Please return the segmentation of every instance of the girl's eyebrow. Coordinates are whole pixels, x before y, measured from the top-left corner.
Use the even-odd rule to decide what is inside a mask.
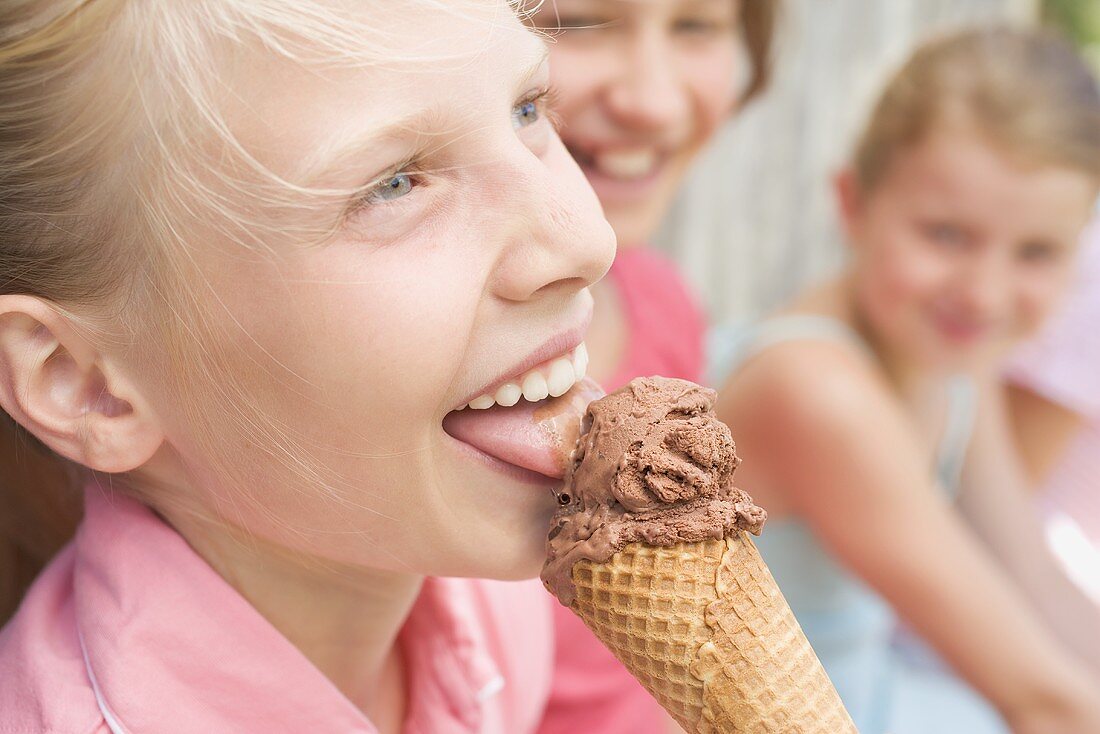
[[[334,170],[339,170],[345,161],[358,159],[394,147],[427,130],[445,128],[447,120],[453,113],[436,104],[430,104],[405,114],[381,127],[372,129],[344,144],[338,139],[333,145],[322,141],[306,156],[301,166],[299,178],[307,188],[328,177]],[[539,74],[549,58],[549,49],[541,41],[537,47],[538,51],[532,62],[521,67],[514,84],[516,88],[523,87]]]
[[[344,170],[347,161],[369,158],[372,154],[381,157],[388,151],[415,136],[417,131],[430,129],[444,117],[444,111],[437,106],[431,105],[408,113],[378,128],[374,128],[344,144],[343,136],[333,141],[318,142],[306,157],[301,167],[299,180],[307,187],[313,187],[336,172]]]

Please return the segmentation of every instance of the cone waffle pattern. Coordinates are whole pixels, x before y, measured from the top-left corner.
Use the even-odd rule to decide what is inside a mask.
[[[572,609],[660,703],[687,731],[696,734],[843,734],[857,732],[832,685],[748,535],[741,530],[723,540],[711,540],[662,548],[632,542],[601,565],[584,559],[574,565],[572,576],[577,590]]]

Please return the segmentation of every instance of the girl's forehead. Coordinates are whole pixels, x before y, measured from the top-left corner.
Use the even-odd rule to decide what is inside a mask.
[[[507,3],[474,2],[467,11],[431,12],[428,3],[393,3],[379,5],[418,9],[418,13],[397,13],[384,38],[357,57],[327,56],[320,52],[305,58],[294,58],[258,48],[230,82],[231,92],[224,97],[227,120],[240,142],[275,170],[300,178],[312,178],[351,149],[370,145],[373,140],[381,149],[396,139],[458,131],[518,93],[539,73],[547,54],[543,39],[526,28]]]
[[[936,132],[910,150],[900,152],[883,183],[899,194],[901,199],[933,204],[936,209],[974,217],[994,228],[1070,242],[1076,241],[1076,233],[1084,224],[1096,195],[1096,182],[1084,173],[1071,168],[1029,165],[976,131],[949,130]]]

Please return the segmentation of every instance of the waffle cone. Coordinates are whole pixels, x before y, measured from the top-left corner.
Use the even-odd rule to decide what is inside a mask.
[[[835,690],[750,538],[743,530],[722,539],[660,547],[630,543],[604,563],[578,560],[571,573],[577,592],[571,608],[683,728],[694,734],[742,734],[764,732],[808,734],[842,734],[856,730]]]

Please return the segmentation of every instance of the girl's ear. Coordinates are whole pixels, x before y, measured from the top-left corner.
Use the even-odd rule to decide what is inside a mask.
[[[857,176],[851,168],[844,168],[833,177],[833,186],[837,202],[838,215],[845,241],[851,244],[857,241],[864,202],[862,190]]]
[[[126,472],[140,467],[155,454],[165,438],[158,421],[133,385],[119,373],[110,357],[101,353],[81,335],[71,322],[42,299],[23,295],[0,295],[0,407],[54,452],[94,470],[109,473]]]

